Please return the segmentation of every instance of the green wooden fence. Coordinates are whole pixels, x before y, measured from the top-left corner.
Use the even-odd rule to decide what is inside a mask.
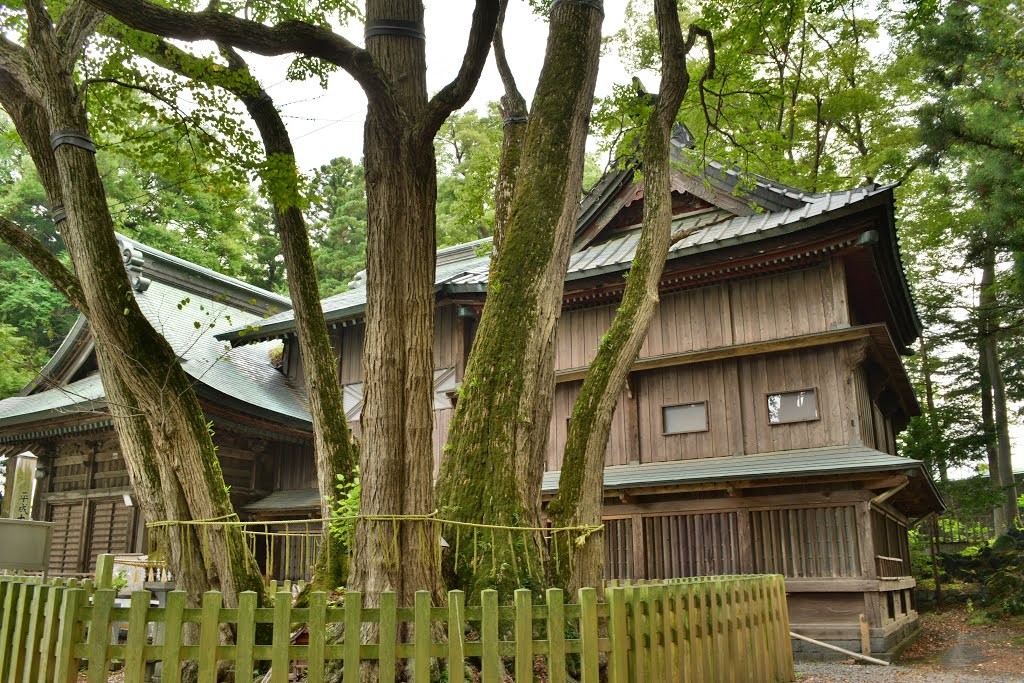
[[[409,668],[415,681],[429,681],[432,661],[449,672],[449,680],[462,680],[468,665],[479,670],[482,683],[498,683],[506,670],[517,681],[532,681],[536,669],[551,683],[565,683],[569,675],[584,683],[598,683],[603,652],[609,683],[792,681],[793,669],[783,583],[781,576],[732,576],[607,586],[603,602],[593,588],[582,589],[570,604],[560,590],[548,590],[539,605],[529,590],[516,591],[512,605],[500,605],[495,591],[483,591],[480,605],[467,605],[463,592],[449,591],[447,606],[432,606],[429,593],[417,592],[413,608],[398,607],[394,593],[382,593],[378,606],[368,607],[360,593],[348,592],[341,607],[328,606],[326,593],[311,593],[309,607],[293,608],[290,593],[278,592],[273,607],[258,608],[256,593],[243,593],[236,608],[223,607],[219,592],[206,593],[199,607],[186,607],[186,593],[170,592],[165,607],[153,607],[149,591],[132,592],[127,608],[115,605],[115,593],[102,578],[98,588],[0,576],[0,681],[7,683],[73,683],[84,670],[90,683],[106,682],[113,662],[123,667],[125,683],[143,683],[149,665],[160,662],[164,683],[178,682],[183,662],[192,661],[198,667],[199,681],[215,681],[220,662],[234,668],[236,681],[252,681],[254,672],[270,668],[272,683],[285,683],[295,671],[313,683],[322,681],[326,668],[343,664],[345,682],[359,680],[359,662],[375,661],[381,681],[393,681],[399,667]],[[221,626],[227,624],[236,632],[234,644],[221,644]],[[376,624],[373,640],[347,637],[361,632],[363,624]],[[295,644],[291,638],[299,626],[307,626],[308,644]],[[196,624],[196,641],[183,643],[184,624]],[[164,636],[151,643],[154,625],[161,625]]]

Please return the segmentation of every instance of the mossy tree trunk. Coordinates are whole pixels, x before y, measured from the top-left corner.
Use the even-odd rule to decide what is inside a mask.
[[[477,0],[463,63],[455,79],[427,100],[421,2],[414,0],[368,0],[365,15],[370,29],[365,50],[326,28],[295,20],[269,26],[215,11],[187,13],[144,0],[88,0],[130,26],[162,36],[188,40],[208,40],[269,56],[294,52],[333,63],[349,72],[368,96],[368,114],[364,140],[368,210],[367,249],[367,327],[363,358],[365,382],[362,422],[363,440],[360,457],[362,514],[372,517],[426,514],[434,510],[432,490],[433,287],[436,177],[432,139],[449,114],[468,100],[485,62],[498,12],[498,0]],[[416,589],[440,590],[435,545],[421,522],[370,521],[357,524],[355,555],[349,585],[364,592],[372,605],[383,589],[395,590],[404,606],[411,605]]]
[[[358,463],[358,450],[346,420],[337,361],[331,346],[328,328],[319,297],[318,278],[303,214],[299,175],[289,132],[271,97],[252,74],[242,56],[231,47],[222,47],[221,52],[227,61],[227,68],[213,68],[213,60],[199,59],[161,39],[140,40],[134,30],[122,29],[119,35],[150,61],[179,75],[227,90],[241,101],[258,129],[265,153],[263,187],[272,204],[275,225],[279,234],[292,304],[300,356],[313,426],[316,471],[323,519],[330,519],[339,474],[350,480]],[[330,534],[329,525],[325,523],[311,588],[315,590],[331,590],[346,583],[348,570],[348,550]]]
[[[555,326],[561,309],[563,281],[575,226],[582,181],[584,145],[597,71],[603,13],[598,4],[564,0],[552,6],[545,58],[531,110],[506,226],[498,254],[492,266],[488,294],[460,392],[437,487],[439,501],[448,515],[463,521],[502,525],[539,526],[540,488],[553,395],[553,343]],[[477,549],[495,560],[457,576],[461,587],[474,592],[493,585],[505,590],[523,585],[540,586],[545,580],[540,571],[543,547],[539,535],[520,537],[513,546],[501,541]],[[471,542],[461,546],[466,558],[455,558],[455,569],[470,567]]]
[[[60,227],[75,269],[72,290],[90,324],[96,344],[100,371],[112,403],[111,410],[124,452],[125,462],[148,520],[181,507],[182,519],[216,519],[233,513],[204,416],[190,382],[171,348],[142,315],[125,271],[93,154],[82,147],[64,144],[50,152],[40,144],[54,130],[87,133],[86,114],[72,75],[82,43],[100,16],[82,5],[67,9],[57,28],[39,0],[25,3],[28,14],[26,47],[6,43],[0,88],[19,91],[36,105],[34,117],[26,120],[24,108],[13,107],[5,95],[5,105],[26,141],[52,198],[62,201],[68,217]],[[203,543],[192,546],[192,555],[171,554],[172,569],[188,587],[217,586],[231,605],[241,590],[262,591],[262,577],[240,534],[236,529],[212,526],[204,534]]]
[[[528,109],[525,99],[519,90],[505,52],[503,29],[508,0],[501,0],[499,16],[493,40],[495,60],[505,91],[500,101],[500,112],[503,118],[503,138],[495,189],[495,221],[492,244],[492,263],[496,262],[505,235],[524,143],[527,129]]]
[[[647,121],[642,150],[644,187],[643,221],[639,240],[619,307],[608,331],[602,338],[574,405],[562,464],[559,492],[546,510],[554,526],[600,525],[603,505],[603,477],[607,444],[615,407],[653,319],[659,298],[659,283],[672,239],[671,136],[675,118],[688,87],[687,54],[694,44],[699,29],[692,26],[685,42],[682,35],[675,0],[655,0],[655,12],[662,60],[661,87]],[[553,549],[563,557],[559,565],[565,570],[560,578],[572,592],[583,586],[600,586],[604,558],[603,534],[592,534],[581,544],[560,544]]]

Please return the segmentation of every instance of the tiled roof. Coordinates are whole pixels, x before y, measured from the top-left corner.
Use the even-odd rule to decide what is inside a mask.
[[[694,233],[672,245],[668,257],[672,259],[799,230],[827,214],[841,210],[890,191],[891,187],[867,186],[847,191],[823,194],[805,193],[764,180],[763,185],[772,187],[772,191],[801,204],[800,208],[766,211],[746,216],[736,216],[728,211],[719,209],[677,218],[672,225],[673,233],[695,229]],[[486,287],[490,261],[489,256],[476,253],[490,246],[488,239],[439,251],[435,279],[438,288],[445,287],[453,291],[480,290]],[[585,247],[571,256],[566,279],[573,280],[626,269],[632,261],[641,231],[637,228],[611,239]],[[328,320],[335,320],[358,314],[365,308],[366,296],[365,284],[360,280],[352,289],[325,299],[321,303]],[[257,339],[280,335],[292,331],[294,316],[290,310],[267,318],[257,325],[258,330],[234,328],[217,336],[243,344],[247,336]]]
[[[780,451],[760,454],[703,458],[666,462],[656,462],[606,467],[604,475],[604,488],[609,489],[632,488],[692,483],[703,483],[786,477],[921,468],[921,461],[887,454],[864,446],[840,446],[834,447]],[[557,492],[560,475],[559,471],[545,472],[543,483],[543,492]]]
[[[271,365],[269,354],[276,343],[269,341],[232,349],[213,335],[217,330],[235,325],[255,325],[261,320],[259,316],[219,301],[182,290],[155,279],[146,291],[135,293],[139,306],[156,330],[164,336],[181,359],[183,368],[196,382],[197,391],[218,400],[225,398],[238,402],[241,408],[260,414],[273,415],[301,426],[310,424],[308,405],[304,394]],[[94,375],[70,384],[0,401],[0,428],[44,418],[48,415],[89,412],[102,406],[104,394],[98,375]]]

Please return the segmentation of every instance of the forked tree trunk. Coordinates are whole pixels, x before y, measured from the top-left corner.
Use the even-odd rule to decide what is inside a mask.
[[[132,44],[145,51],[144,56],[154,63],[187,78],[202,76],[206,84],[223,88],[239,99],[256,125],[262,141],[266,158],[267,177],[263,178],[264,187],[272,204],[275,224],[279,234],[292,304],[300,356],[313,426],[316,470],[323,519],[330,519],[339,475],[351,479],[358,461],[358,453],[346,420],[337,362],[332,349],[327,325],[319,297],[318,279],[306,224],[300,208],[299,174],[289,133],[271,97],[251,73],[244,59],[233,48],[224,47],[221,51],[228,61],[228,70],[200,69],[194,57],[163,40],[152,45],[146,40],[131,40]],[[331,590],[346,583],[348,570],[348,550],[330,534],[329,524],[324,523],[311,589]]]
[[[659,299],[659,283],[671,242],[672,205],[671,188],[671,137],[674,121],[689,84],[686,56],[696,37],[696,29],[691,27],[688,41],[683,43],[675,0],[656,0],[655,9],[662,59],[661,88],[647,122],[643,143],[644,201],[641,233],[620,304],[609,329],[602,338],[574,405],[561,470],[559,492],[547,509],[554,526],[600,525],[603,505],[603,477],[607,444],[616,403],[645,338]],[[604,555],[603,534],[592,534],[581,544],[561,544],[554,549],[566,559],[558,565],[567,569],[565,578],[570,592],[585,586],[600,586]]]
[[[432,512],[432,416],[434,299],[433,295],[436,174],[432,138],[447,116],[469,99],[486,59],[498,10],[497,0],[477,0],[465,56],[457,77],[427,101],[422,23],[423,7],[417,0],[368,0],[366,8],[367,28],[366,51],[323,27],[300,21],[285,21],[272,27],[213,10],[190,14],[145,0],[88,0],[134,28],[185,40],[209,40],[266,55],[300,52],[346,69],[360,84],[368,96],[368,116],[365,129],[366,177],[368,207],[366,338],[363,359],[365,380],[361,461],[361,522],[356,526],[356,550],[349,587],[363,591],[371,605],[383,590],[396,590],[403,605],[410,605],[416,589],[427,588],[439,593],[436,538],[428,522],[398,519]]]
[[[146,494],[158,479],[163,500],[142,505],[152,515],[184,501],[190,519],[215,519],[229,517],[233,513],[204,416],[187,375],[166,340],[155,331],[140,311],[122,264],[94,155],[78,146],[59,145],[53,153],[59,190],[69,217],[60,227],[71,258],[96,344],[102,375],[125,405],[136,406],[146,422],[114,416],[119,435],[124,431],[124,455],[130,474],[147,478],[139,490]],[[36,66],[36,80],[24,89],[38,92],[45,115],[23,124],[34,128],[33,140],[51,130],[87,132],[87,121],[71,73],[75,59],[67,54],[46,10],[38,1],[26,3],[29,15],[26,52]],[[200,586],[204,574],[209,584],[222,589],[227,604],[233,604],[241,590],[263,591],[259,570],[237,528],[210,526],[203,544],[193,547],[194,557],[183,557],[177,574],[195,576]]]
[[[581,187],[584,146],[597,71],[602,10],[591,3],[563,0],[552,7],[545,59],[531,111],[507,226],[490,278],[487,298],[460,392],[437,487],[439,503],[453,518],[470,522],[503,525],[539,526],[539,498],[554,385],[552,348],[556,323],[560,314],[564,276],[575,226]],[[497,571],[488,573],[486,560],[476,571],[459,574],[460,587],[474,591],[493,586],[508,590],[523,585],[543,585],[544,578],[539,572],[542,548],[539,536],[517,534],[516,544],[501,542],[477,550],[494,555],[492,565]],[[474,550],[468,542],[460,547],[466,557],[454,559],[456,568],[468,569]]]

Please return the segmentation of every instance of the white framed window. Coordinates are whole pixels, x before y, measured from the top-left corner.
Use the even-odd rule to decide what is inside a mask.
[[[663,434],[679,434],[708,431],[707,402],[697,402],[688,404],[668,405],[662,407],[663,425]]]
[[[771,425],[816,420],[820,418],[815,388],[775,393],[769,393],[767,397],[768,419]]]

